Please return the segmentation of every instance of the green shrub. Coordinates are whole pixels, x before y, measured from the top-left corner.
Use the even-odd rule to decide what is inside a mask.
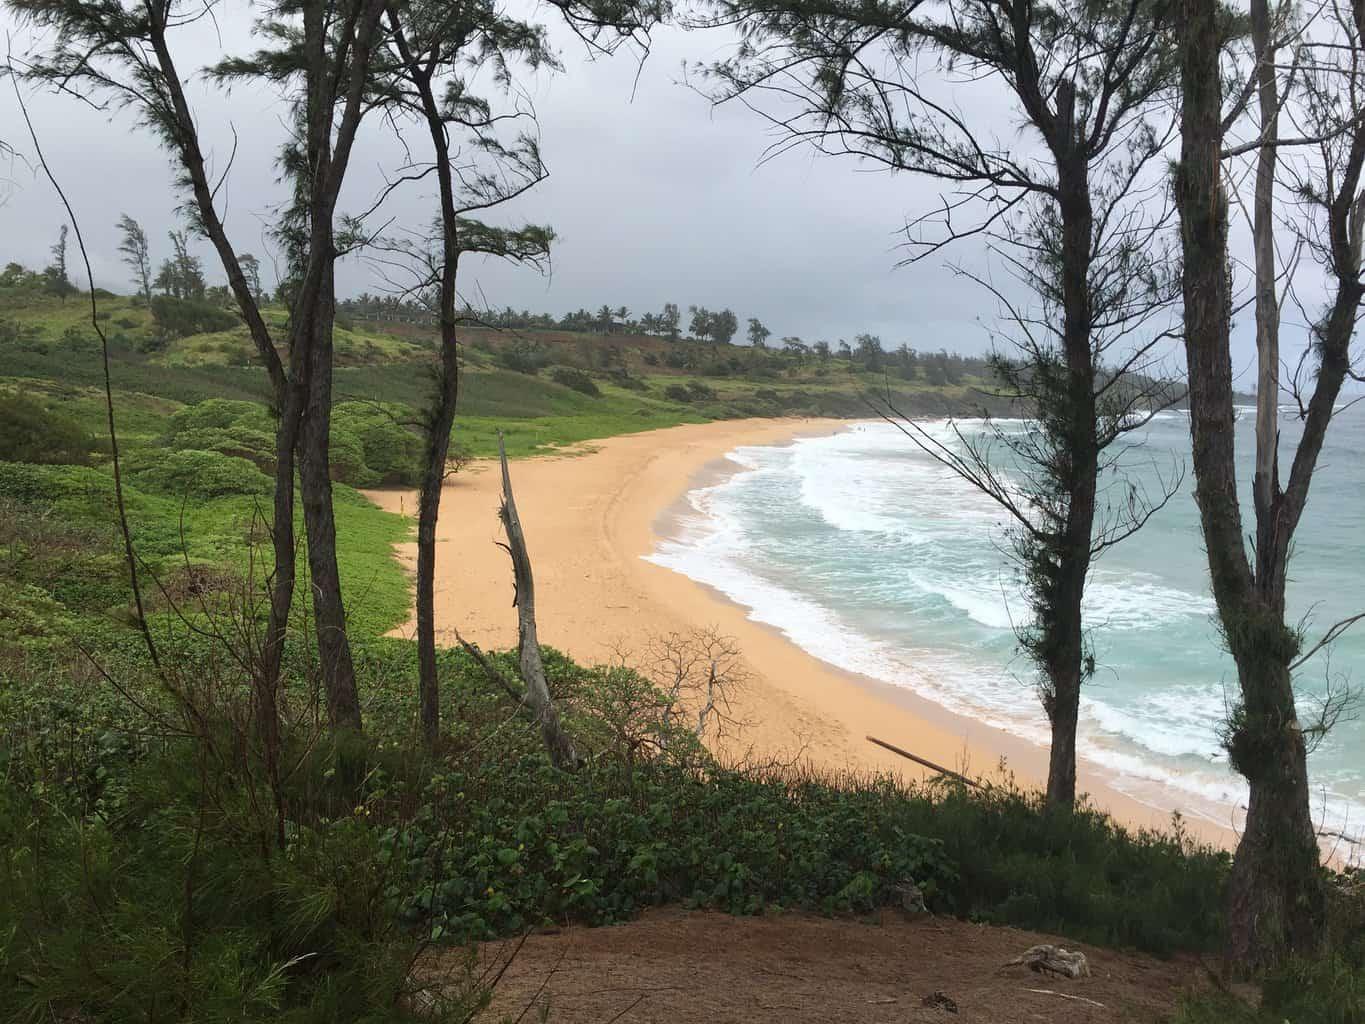
[[[177,433],[169,441],[172,446],[178,449],[210,451],[248,460],[264,473],[273,474],[276,463],[275,438],[268,433],[245,426],[232,426],[224,429],[206,428],[189,430]]]
[[[168,339],[177,339],[199,334],[229,330],[240,324],[240,318],[229,311],[202,300],[178,299],[168,295],[153,296],[151,307],[152,316],[160,337]]]
[[[344,428],[339,428],[334,423],[329,442],[329,472],[331,479],[354,486],[370,486],[378,483],[378,476],[370,470],[365,461],[365,451],[360,440]]]
[[[703,382],[694,380],[690,382],[687,387],[692,399],[697,401],[710,400],[715,400],[716,394],[713,388]]]
[[[244,426],[266,433],[273,433],[272,419],[266,408],[256,403],[215,398],[201,401],[177,410],[170,416],[170,433],[172,437],[182,432],[206,429],[223,430],[232,427]]]
[[[665,397],[673,401],[685,403],[690,403],[693,399],[693,394],[686,386],[678,383],[670,383],[664,390]]]
[[[273,492],[273,482],[248,460],[214,451],[185,449],[172,451],[144,450],[130,453],[125,462],[129,479],[140,489],[180,498],[208,499],[236,495],[267,497]]]
[[[412,413],[403,407],[390,404],[343,402],[334,407],[332,421],[333,445],[339,435],[352,439],[359,445],[368,483],[387,485],[414,485],[419,477],[423,446],[422,439],[406,422],[412,419]]]
[[[649,390],[648,385],[644,380],[633,376],[623,368],[615,368],[608,371],[608,379],[614,384],[625,389],[640,392],[645,392]]]
[[[101,814],[73,817],[70,800],[53,800],[40,778],[23,787],[8,776],[0,785],[0,879],[7,896],[0,904],[0,1019],[13,1020],[139,1021],[166,1024],[188,1020],[312,1024],[468,1020],[488,1002],[488,990],[472,969],[443,971],[438,1001],[425,1000],[412,972],[420,937],[399,930],[386,906],[396,892],[377,834],[359,815],[293,822],[287,850],[264,856],[271,844],[248,786],[218,770],[195,772],[196,759],[182,742],[137,757],[141,745],[126,735],[107,734],[94,743],[94,776],[80,780],[87,791],[97,793]],[[121,767],[131,757],[141,762],[132,773]]]
[[[1173,1024],[1329,1024],[1356,1024],[1365,1019],[1365,966],[1334,950],[1316,959],[1294,960],[1272,971],[1262,979],[1260,1007],[1252,1006],[1232,993],[1206,991],[1189,995],[1183,1000]]]
[[[0,345],[18,347],[33,350],[46,351],[46,346],[42,341],[41,330],[30,324],[24,324],[8,318],[0,317]]]
[[[64,464],[77,465],[89,463],[94,438],[75,420],[29,397],[15,393],[0,393],[0,461],[39,464]]]
[[[835,912],[865,911],[894,901],[897,883],[913,880],[941,907],[939,894],[956,885],[956,873],[939,842],[904,831],[876,791],[849,793],[819,783],[792,788],[779,778],[761,779],[721,770],[695,770],[658,761],[629,767],[606,759],[568,776],[534,755],[500,780],[477,768],[440,771],[434,775],[416,822],[388,838],[394,852],[430,880],[402,910],[414,922],[429,914],[450,935],[475,938],[512,934],[545,921],[579,920],[597,924],[627,919],[649,905],[677,902],[745,914],[786,907]],[[442,863],[462,865],[458,871],[440,875]]]
[[[160,444],[172,449],[209,451],[248,460],[266,474],[273,474],[276,462],[275,451],[274,425],[268,412],[263,406],[251,402],[211,399],[177,409],[170,417],[170,429]]]
[[[551,378],[554,382],[591,397],[600,397],[601,391],[593,379],[585,372],[576,368],[564,366],[556,366],[551,373]]]
[[[550,357],[542,345],[522,339],[518,339],[497,349],[494,355],[495,365],[505,369],[529,375],[536,375],[550,363]]]

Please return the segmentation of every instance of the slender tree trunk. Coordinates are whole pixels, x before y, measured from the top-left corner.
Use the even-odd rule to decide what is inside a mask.
[[[430,746],[436,742],[440,729],[439,684],[436,651],[434,592],[436,553],[436,535],[450,440],[458,397],[459,373],[453,319],[447,325],[443,303],[442,320],[442,374],[435,406],[431,413],[426,458],[419,499],[417,542],[416,604],[420,714],[423,736]]]
[[[316,639],[330,719],[334,727],[360,731],[362,723],[352,655],[349,642],[336,549],[336,532],[330,475],[330,425],[332,401],[332,356],[334,311],[333,272],[330,260],[323,271],[323,280],[310,329],[309,366],[300,437],[299,477],[308,550]]]
[[[436,535],[450,444],[459,393],[460,373],[457,332],[456,287],[459,258],[458,217],[447,127],[432,86],[433,67],[423,67],[410,48],[395,6],[389,5],[387,12],[397,47],[420,98],[433,146],[441,209],[442,260],[440,278],[441,373],[427,426],[426,455],[419,498],[416,587],[416,605],[420,718],[424,738],[429,746],[436,744],[440,726],[439,679],[436,652],[434,599]]]
[[[1063,315],[1062,347],[1067,377],[1065,407],[1068,464],[1065,481],[1067,516],[1051,586],[1045,642],[1051,698],[1047,705],[1052,732],[1049,773],[1046,794],[1048,806],[1072,808],[1076,797],[1076,741],[1081,686],[1088,674],[1085,658],[1082,606],[1091,559],[1098,461],[1090,280],[1093,222],[1087,159],[1074,120],[1074,92],[1068,82],[1059,88],[1056,136],[1053,149],[1057,161],[1059,202],[1062,223],[1061,272]]]
[[[296,579],[296,542],[293,517],[295,453],[300,425],[299,397],[295,388],[289,388],[285,393],[276,428],[276,463],[271,531],[274,564],[270,578],[270,609],[253,688],[256,726],[271,784],[278,794],[281,745],[278,705],[278,694]]]
[[[1228,745],[1232,762],[1251,784],[1248,817],[1235,857],[1228,895],[1229,956],[1247,970],[1276,961],[1291,949],[1309,949],[1320,932],[1324,903],[1318,876],[1318,849],[1310,815],[1304,738],[1297,719],[1289,665],[1297,652],[1297,639],[1284,624],[1284,561],[1277,553],[1288,539],[1278,523],[1281,503],[1274,477],[1274,437],[1258,429],[1256,494],[1258,538],[1270,538],[1270,549],[1257,553],[1263,573],[1254,572],[1245,549],[1235,470],[1235,419],[1230,342],[1230,284],[1227,257],[1227,202],[1222,179],[1221,83],[1217,69],[1221,43],[1216,0],[1185,0],[1182,9],[1182,151],[1176,186],[1182,228],[1185,329],[1193,461],[1197,500],[1215,600],[1238,672],[1243,704],[1233,723]],[[1273,340],[1273,249],[1269,254],[1269,283],[1262,276],[1264,234],[1257,236],[1258,341]],[[1267,364],[1267,349],[1261,349],[1261,388],[1271,387],[1270,403],[1278,398],[1278,363]],[[1269,199],[1258,172],[1258,217]]]

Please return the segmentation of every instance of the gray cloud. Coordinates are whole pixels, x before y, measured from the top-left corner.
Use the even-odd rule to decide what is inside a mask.
[[[778,335],[836,339],[869,330],[891,345],[982,351],[998,310],[982,289],[946,267],[948,259],[988,273],[983,247],[970,241],[935,259],[899,270],[898,227],[939,201],[937,184],[799,150],[763,161],[773,137],[760,117],[738,105],[716,108],[682,83],[681,63],[722,56],[730,41],[722,35],[661,30],[642,70],[629,56],[592,60],[567,31],[552,32],[566,64],[565,74],[540,74],[527,88],[540,122],[542,152],[552,175],[505,219],[550,224],[559,234],[550,277],[486,262],[471,264],[461,290],[492,305],[558,312],[606,303],[644,313],[670,302],[732,308],[741,317],[758,316]],[[127,289],[127,274],[117,260],[114,221],[125,211],[143,223],[156,247],[176,220],[170,163],[150,135],[125,114],[95,111],[70,98],[33,93],[30,103],[45,146],[75,203],[101,285]],[[239,89],[227,94],[196,81],[194,100],[218,170],[237,147],[223,196],[233,237],[243,250],[265,255],[272,207],[283,198],[273,163],[284,133],[282,101],[267,89]],[[16,164],[17,189],[0,212],[3,258],[40,266],[64,216],[47,184]],[[401,162],[401,148],[386,131],[372,125],[357,152],[346,194],[348,208],[362,209]],[[218,31],[202,24],[181,44],[187,70],[250,46],[250,8],[235,1],[219,10]],[[994,130],[1005,139],[1027,142],[999,98],[960,88],[952,94],[974,117],[995,118]],[[419,227],[431,217],[431,189],[418,185],[385,207],[394,229]],[[339,272],[342,293],[379,289],[383,283],[367,261],[350,258]],[[28,150],[12,95],[0,94],[4,138]],[[1251,349],[1239,341],[1239,366],[1248,360]],[[25,33],[19,29],[14,48],[22,51]]]

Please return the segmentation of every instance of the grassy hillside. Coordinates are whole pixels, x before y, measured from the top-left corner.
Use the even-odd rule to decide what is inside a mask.
[[[985,403],[980,363],[963,363],[948,380],[931,383],[923,372],[909,379],[890,353],[878,366],[832,355],[828,359],[649,337],[591,335],[560,331],[503,332],[473,326],[463,333],[466,367],[455,439],[477,454],[489,454],[495,429],[505,428],[515,455],[592,438],[706,419],[790,415],[866,416],[868,391],[888,392],[907,413],[967,413]],[[211,311],[215,329],[182,335],[180,322],[163,323],[138,298],[100,294],[98,315],[111,343],[112,373],[122,407],[150,409],[153,401],[188,404],[212,398],[266,402],[268,395],[247,334],[228,310]],[[81,399],[81,392],[53,391],[103,383],[86,297],[75,295],[62,300],[23,280],[0,287],[0,383]],[[341,319],[336,332],[336,393],[339,400],[395,403],[413,410],[426,402],[437,341],[432,329]],[[282,335],[285,312],[272,308],[267,317]],[[586,387],[568,371],[587,376]]]
[[[548,331],[506,332],[471,326],[462,336],[465,367],[453,444],[462,455],[492,456],[500,430],[514,458],[613,435],[720,418],[755,416],[866,416],[868,391],[888,392],[908,412],[968,411],[979,398],[981,363],[944,361],[937,384],[888,353],[870,360],[778,352],[649,337]],[[231,310],[208,303],[97,293],[97,318],[108,340],[134,539],[154,581],[151,598],[156,607],[178,606],[176,591],[197,575],[225,573],[215,601],[228,602],[228,580],[269,573],[269,544],[263,544],[261,506],[269,501],[273,427],[264,372],[257,365],[245,329]],[[11,436],[0,462],[0,500],[6,508],[9,552],[30,551],[31,556],[13,557],[5,574],[13,589],[0,604],[0,639],[23,637],[26,646],[60,643],[99,624],[126,623],[131,615],[117,539],[109,526],[112,495],[100,345],[90,321],[89,295],[51,295],[37,276],[11,267],[0,275],[0,413]],[[421,440],[406,424],[419,419],[437,363],[436,336],[432,329],[342,318],[337,321],[333,464],[343,573],[353,622],[365,632],[381,632],[404,619],[409,585],[388,549],[406,528],[355,494],[353,487],[414,483]],[[266,312],[272,328],[283,337],[286,313],[273,307]]]

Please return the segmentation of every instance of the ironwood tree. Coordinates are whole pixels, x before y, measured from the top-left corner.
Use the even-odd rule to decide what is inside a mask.
[[[426,446],[419,495],[415,605],[420,723],[427,744],[435,744],[441,730],[434,601],[437,528],[460,387],[459,327],[463,319],[458,293],[460,257],[476,253],[535,268],[545,267],[554,235],[550,228],[536,224],[507,229],[479,219],[530,191],[547,176],[534,132],[535,120],[530,110],[496,108],[491,100],[474,92],[468,79],[486,69],[504,100],[514,87],[516,71],[559,70],[543,25],[513,18],[486,0],[451,5],[421,0],[387,5],[385,47],[374,69],[374,102],[394,115],[412,118],[424,127],[431,144],[431,159],[410,168],[406,177],[419,179],[434,172],[438,186],[434,236],[416,245],[387,241],[372,244],[411,276],[400,291],[429,299],[440,328],[440,366],[433,395],[421,425]],[[667,13],[664,5],[636,0],[626,4],[596,0],[563,0],[552,5],[568,26],[598,53],[609,53],[628,39],[646,43],[648,30]],[[625,321],[629,311],[603,306],[597,321],[608,332],[616,316]],[[511,141],[501,140],[500,133],[520,123],[521,129]],[[551,753],[561,754],[559,738],[554,740]]]
[[[271,385],[277,418],[275,491],[270,528],[273,549],[268,620],[253,666],[259,737],[269,747],[278,733],[277,694],[298,569],[294,523],[296,470],[302,495],[318,652],[330,719],[337,728],[360,729],[361,719],[337,568],[328,461],[334,303],[333,274],[338,252],[335,224],[339,197],[362,116],[369,64],[382,7],[380,0],[301,0],[272,8],[262,31],[278,48],[220,64],[213,72],[221,81],[262,80],[281,86],[293,106],[295,134],[281,160],[295,190],[286,218],[290,278],[288,325],[278,339],[263,315],[216,201],[221,180],[211,177],[197,122],[184,86],[187,76],[176,59],[179,33],[212,14],[212,8],[167,0],[91,5],[62,0],[8,0],[9,9],[37,28],[51,30],[49,47],[24,59],[24,74],[82,100],[130,108],[175,157],[178,184],[188,195],[197,230],[212,243]]]
[[[1238,693],[1224,737],[1231,763],[1249,782],[1247,815],[1228,886],[1228,954],[1242,968],[1255,969],[1322,942],[1325,905],[1307,770],[1307,753],[1343,710],[1341,694],[1329,695],[1306,725],[1299,715],[1294,674],[1355,620],[1335,624],[1305,652],[1303,631],[1286,619],[1286,586],[1292,545],[1343,385],[1361,376],[1352,367],[1352,343],[1365,287],[1361,275],[1361,240],[1365,227],[1365,119],[1365,7],[1334,2],[1311,24],[1295,21],[1293,7],[1253,0],[1250,11],[1251,49],[1243,86],[1225,95],[1236,28],[1215,0],[1181,0],[1181,149],[1174,187],[1182,226],[1184,323],[1196,500],[1223,637],[1237,667]],[[1250,551],[1236,479],[1235,400],[1230,334],[1235,282],[1229,247],[1229,202],[1238,192],[1227,164],[1245,153],[1253,160],[1252,264],[1258,367],[1255,460]],[[1276,251],[1277,227],[1295,237],[1294,255],[1307,253],[1321,274],[1326,300],[1318,311],[1305,310],[1304,357],[1288,375],[1281,359],[1279,294],[1290,267]],[[1294,401],[1302,432],[1290,449],[1288,477],[1283,477],[1279,403],[1288,394]],[[1302,134],[1281,136],[1281,119],[1291,119]],[[1293,195],[1292,216],[1280,196]],[[1250,138],[1236,138],[1249,124]]]
[[[498,130],[503,121],[531,120],[529,113],[496,111],[489,100],[472,92],[463,75],[473,67],[494,67],[496,81],[509,88],[514,64],[530,69],[554,63],[542,28],[507,16],[490,3],[454,4],[390,3],[386,12],[386,50],[376,66],[375,96],[396,118],[405,115],[423,126],[430,141],[430,159],[411,169],[414,175],[436,174],[438,207],[433,237],[415,245],[392,242],[375,246],[387,251],[389,263],[402,259],[412,278],[404,293],[433,297],[440,333],[440,364],[433,395],[421,423],[425,447],[419,495],[415,605],[420,721],[425,741],[434,746],[441,730],[434,599],[436,564],[436,535],[460,385],[459,329],[462,319],[457,289],[460,258],[467,253],[481,253],[536,266],[548,259],[552,231],[535,225],[512,230],[483,223],[474,215],[504,205],[531,189],[546,176],[535,138],[524,131],[509,145],[498,140]]]
[[[1097,3],[1002,3],[978,0],[949,5],[857,0],[717,0],[709,24],[738,27],[743,41],[732,58],[707,68],[717,102],[739,101],[760,112],[778,134],[774,152],[799,145],[942,181],[941,209],[907,227],[908,264],[924,259],[963,239],[977,237],[1034,293],[1031,305],[974,273],[1003,306],[1010,352],[993,360],[1003,393],[1035,427],[1021,436],[987,427],[984,438],[935,438],[882,400],[877,408],[924,449],[1005,508],[1032,615],[1018,633],[1022,647],[1040,670],[1040,692],[1053,730],[1046,800],[1051,806],[1072,807],[1076,792],[1076,736],[1081,686],[1095,669],[1081,605],[1091,564],[1102,552],[1139,529],[1175,489],[1171,474],[1150,494],[1120,471],[1121,441],[1172,397],[1154,369],[1175,279],[1164,269],[1162,235],[1167,219],[1154,166],[1172,129],[1158,102],[1174,85],[1169,9],[1164,0],[1107,0]],[[1012,145],[999,141],[984,117],[973,121],[955,106],[949,88],[968,89],[1007,105],[1028,130]],[[1005,477],[1023,467],[1023,493]]]
[[[123,261],[132,272],[140,295],[145,303],[150,306],[152,295],[152,284],[150,251],[147,237],[141,226],[127,213],[121,215],[118,225],[121,237],[119,248]]]
[[[64,224],[60,227],[57,240],[50,249],[52,261],[44,271],[48,288],[60,297],[64,304],[66,296],[75,290],[69,279],[67,255],[69,228]]]

